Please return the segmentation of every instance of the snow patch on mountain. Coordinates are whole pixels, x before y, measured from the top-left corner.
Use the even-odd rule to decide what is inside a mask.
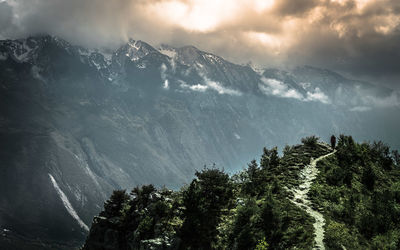
[[[12,49],[10,53],[13,58],[18,62],[28,62],[31,57],[31,56],[33,53],[33,51],[37,49],[37,47],[36,43],[34,44],[30,44],[33,46],[32,47],[27,44],[27,40],[25,39],[21,40],[17,40],[13,42],[12,46],[10,46]]]
[[[200,70],[204,68],[204,65],[198,62],[196,62],[194,66],[195,66],[196,69]]]
[[[254,72],[260,76],[262,76],[264,74],[265,70],[261,65],[254,64],[253,62],[249,61],[248,63],[244,64],[242,64],[242,66],[251,68]]]
[[[203,56],[204,59],[210,61],[211,63],[218,64],[222,64],[222,59],[219,57],[212,54],[205,53]]]
[[[177,52],[173,49],[168,49],[160,48],[159,51],[160,53],[165,55],[171,58],[175,58],[177,54]]]
[[[76,154],[73,154],[74,156],[77,160],[79,164],[86,172],[90,177],[98,188],[101,189],[101,186],[97,180],[97,178],[90,168],[86,161],[86,160],[83,159]]]
[[[137,65],[137,68],[144,69],[146,68],[146,64],[145,63],[141,63]]]
[[[137,61],[147,55],[153,50],[154,50],[151,46],[139,40],[137,41],[130,39],[126,47],[125,57],[126,56],[127,58],[128,56],[131,61]]]
[[[258,74],[258,75],[262,76],[264,74],[265,70],[254,66],[251,66],[252,70]]]
[[[50,179],[57,193],[62,201],[64,206],[67,210],[68,212],[78,223],[85,231],[89,231],[89,230],[88,226],[84,223],[78,215],[74,208],[72,206],[70,202],[65,194],[60,188],[58,184],[54,178],[49,172],[48,174]]]
[[[96,70],[100,70],[102,68],[100,64],[94,61],[92,61],[93,65],[98,69]]]

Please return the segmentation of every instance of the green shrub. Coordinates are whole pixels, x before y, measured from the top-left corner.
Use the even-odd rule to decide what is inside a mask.
[[[255,248],[255,250],[267,250],[269,246],[265,239],[265,236],[263,239],[259,241]]]
[[[307,137],[301,139],[301,141],[305,146],[312,147],[316,147],[319,139],[319,137],[317,137],[314,135]]]

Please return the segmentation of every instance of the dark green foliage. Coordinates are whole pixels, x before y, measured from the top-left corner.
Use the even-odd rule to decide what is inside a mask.
[[[292,147],[288,145],[285,145],[284,149],[283,150],[283,154],[284,156],[288,156],[292,150]]]
[[[124,190],[116,190],[105,204],[101,217],[96,217],[84,249],[262,249],[311,249],[314,245],[314,220],[302,209],[293,204],[288,198],[291,194],[285,189],[299,185],[299,171],[313,159],[333,151],[328,144],[319,143],[317,137],[313,136],[303,140],[304,144],[285,148],[283,157],[280,158],[276,147],[271,149],[264,148],[260,161],[252,160],[246,169],[230,177],[221,170],[207,168],[195,173],[196,177],[190,184],[175,192],[167,189],[156,189],[152,184],[134,188],[129,197]],[[318,162],[319,173],[308,194],[315,208],[319,208],[326,221],[324,242],[326,249],[400,249],[400,170],[398,166],[398,153],[390,150],[386,145],[380,142],[357,144],[351,136],[340,135],[335,154]]]
[[[271,194],[267,194],[266,198],[262,204],[260,213],[262,224],[262,228],[269,243],[273,246],[278,245],[281,240],[282,234],[280,228],[282,225],[281,215],[281,211],[277,211],[278,207],[277,202]]]
[[[263,154],[261,158],[260,165],[262,169],[268,170],[272,168],[276,168],[279,164],[279,159],[277,147],[274,147],[270,150],[268,150],[265,146],[263,149]]]
[[[181,247],[183,249],[212,249],[217,243],[217,237],[219,233],[217,227],[221,221],[223,210],[227,209],[230,204],[233,197],[232,184],[228,175],[225,173],[217,169],[205,169],[200,172],[196,172],[197,179],[193,180],[189,186],[188,189],[183,192],[183,205],[185,208],[183,212],[183,223],[180,235],[182,240]]]
[[[312,136],[306,137],[301,139],[301,141],[304,145],[310,147],[314,147],[314,149],[317,145],[319,138],[314,135]]]
[[[374,169],[370,164],[363,168],[363,171],[362,175],[361,180],[364,185],[369,191],[373,191],[376,179],[376,175],[374,171]]]
[[[271,249],[289,249],[296,246],[299,248],[307,248],[313,244],[313,235],[312,220],[301,210],[294,205],[283,196],[278,195],[274,195],[269,192],[266,196],[258,200],[251,197],[243,201],[241,205],[237,207],[237,210],[229,239],[229,249],[255,249],[259,242],[265,240]]]
[[[265,171],[262,170],[264,169],[259,168],[258,163],[254,160],[252,160],[248,165],[248,169],[244,172],[247,174],[245,179],[243,180],[242,187],[242,192],[250,196],[256,196],[261,195],[264,191],[266,187],[264,184],[266,176],[265,175]]]
[[[370,153],[374,162],[386,170],[390,170],[392,168],[393,164],[393,160],[390,154],[390,149],[387,145],[380,141],[378,142],[374,142],[371,147]]]
[[[109,201],[105,202],[105,210],[99,214],[106,217],[95,217],[92,228],[85,245],[83,249],[102,249],[105,244],[113,247],[107,247],[107,249],[131,249],[166,248],[173,247],[174,243],[174,235],[176,235],[176,226],[174,222],[177,220],[178,216],[176,199],[173,192],[167,189],[158,190],[152,185],[146,185],[141,187],[137,187],[133,189],[129,197],[124,190],[118,190],[113,193]]]
[[[248,198],[243,205],[239,206],[237,209],[235,220],[230,238],[230,248],[237,249],[254,249],[260,239],[262,238],[263,234],[259,228],[261,221],[260,216],[259,218],[260,209],[256,202],[255,198]]]
[[[352,167],[354,163],[358,161],[360,157],[357,147],[352,137],[348,136],[340,135],[337,148],[337,152],[336,155],[339,162],[339,165],[345,167],[347,164],[347,168],[351,168]]]
[[[114,190],[109,200],[107,200],[104,204],[104,211],[102,211],[99,215],[107,218],[118,217],[122,215],[122,210],[126,203],[128,202],[129,198],[128,193],[127,195],[126,190]]]
[[[309,194],[317,205],[323,208],[323,214],[327,221],[325,242],[327,247],[334,249],[345,247],[349,249],[397,249],[400,243],[400,237],[396,237],[400,229],[399,212],[398,179],[400,175],[399,168],[395,167],[393,154],[386,145],[381,142],[365,143],[359,144],[355,142],[351,136],[340,135],[337,149],[337,153],[333,156],[322,161],[318,165],[320,172]]]
[[[158,190],[152,185],[145,185],[140,188],[138,186],[132,190],[131,194],[132,198],[130,201],[128,210],[125,218],[123,222],[125,230],[126,230],[128,239],[131,243],[133,245],[137,247],[144,247],[148,242],[146,241],[153,239],[160,239],[162,245],[168,246],[172,244],[172,243],[169,239],[172,234],[175,234],[175,228],[169,223],[176,215],[175,207],[176,205],[171,199],[172,195],[172,191],[165,189]]]

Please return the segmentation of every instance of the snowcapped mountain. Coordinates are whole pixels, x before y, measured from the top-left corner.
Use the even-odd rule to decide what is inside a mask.
[[[274,69],[253,70],[250,66],[237,65],[191,46],[179,48],[163,45],[157,49],[142,41],[131,40],[113,52],[79,47],[53,36],[43,35],[25,39],[0,41],[0,160],[2,167],[0,178],[0,225],[20,237],[39,239],[43,242],[82,242],[91,221],[113,189],[122,188],[130,189],[137,185],[148,183],[177,187],[192,177],[194,170],[215,163],[229,171],[239,170],[254,157],[261,147],[297,143],[301,137],[316,134],[325,139],[333,133],[349,133],[361,140],[383,139],[399,149],[399,93],[364,82],[350,80],[331,71],[310,67],[300,67],[290,72]]]

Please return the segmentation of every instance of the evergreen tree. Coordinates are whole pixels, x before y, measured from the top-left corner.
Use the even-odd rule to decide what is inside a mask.
[[[251,195],[249,196],[254,196],[258,194],[260,192],[259,188],[260,188],[259,184],[262,177],[257,163],[256,160],[252,160],[248,165],[248,167],[246,171],[247,175],[247,177],[244,181],[242,190],[244,194]]]
[[[312,148],[316,148],[317,146],[317,142],[318,144],[319,137],[318,137],[314,135],[307,137],[301,139],[301,141],[304,145]]]
[[[107,200],[104,204],[104,211],[102,211],[99,215],[107,218],[118,217],[122,215],[122,210],[124,206],[128,202],[129,198],[128,193],[127,195],[126,190],[114,190],[109,200]]]
[[[267,242],[272,246],[276,246],[279,244],[282,234],[281,236],[281,231],[280,227],[281,223],[280,211],[275,210],[277,209],[276,202],[273,196],[270,192],[268,192],[262,205],[261,210],[262,230],[263,228],[266,238]]]
[[[274,147],[270,150],[268,150],[265,146],[263,149],[263,156],[262,154],[260,165],[262,169],[267,170],[273,169],[277,167],[279,164],[279,158],[278,151],[277,147]]]
[[[248,198],[243,205],[238,208],[237,213],[233,227],[230,237],[230,248],[235,249],[254,249],[258,243],[258,239],[263,237],[263,234],[259,227],[260,223],[260,220],[258,215],[260,210],[256,203],[256,200],[253,198]]]
[[[221,216],[223,212],[231,203],[233,197],[232,186],[229,176],[225,173],[217,169],[205,169],[200,172],[196,172],[196,179],[192,181],[187,190],[183,194],[183,204],[185,208],[183,212],[183,218],[184,220],[181,231],[181,249],[212,249],[216,244],[218,233],[217,227],[221,220]]]

